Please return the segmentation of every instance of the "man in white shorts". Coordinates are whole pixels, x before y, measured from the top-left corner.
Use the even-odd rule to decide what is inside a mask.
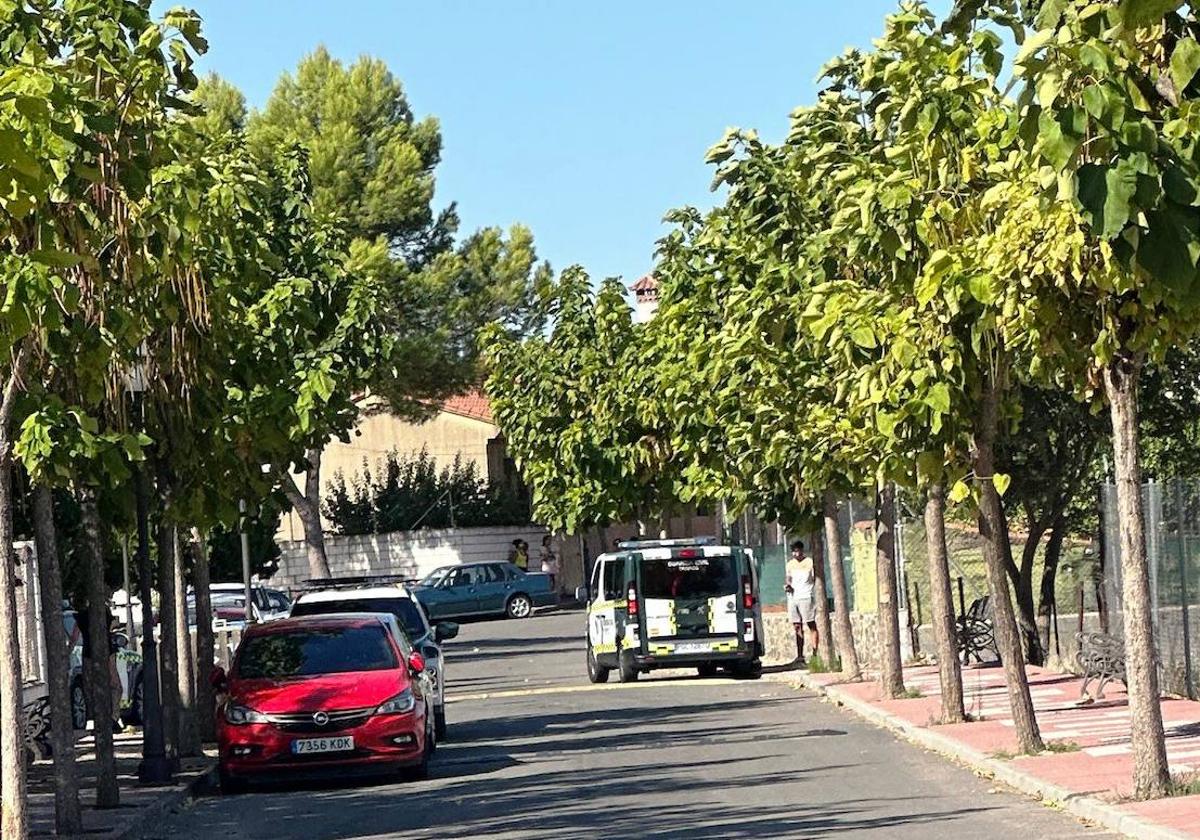
[[[815,579],[813,560],[805,555],[803,542],[798,540],[791,544],[791,557],[786,564],[785,575],[785,591],[787,595],[788,614],[795,630],[798,661],[805,662],[805,629],[807,628],[811,652],[815,654],[818,647],[818,630],[816,621],[814,595]]]

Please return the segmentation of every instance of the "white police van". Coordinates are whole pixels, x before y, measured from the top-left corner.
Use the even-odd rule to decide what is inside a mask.
[[[702,676],[710,676],[722,667],[737,677],[759,678],[764,645],[756,563],[750,548],[715,544],[715,540],[703,539],[636,540],[619,543],[617,551],[597,557],[585,595],[587,602],[587,670],[591,682],[606,682],[611,671],[617,669],[621,682],[635,681],[640,673],[663,668],[695,667]]]

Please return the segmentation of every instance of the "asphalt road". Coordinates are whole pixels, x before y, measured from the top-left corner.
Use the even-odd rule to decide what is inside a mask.
[[[464,625],[459,639],[449,645],[450,738],[439,747],[429,782],[356,782],[270,788],[235,797],[206,795],[167,820],[147,838],[245,838],[315,840],[398,837],[475,838],[783,838],[827,836],[894,838],[1068,838],[1109,836],[907,744],[837,708],[778,683],[644,676],[638,684],[593,686],[586,681],[580,612]]]

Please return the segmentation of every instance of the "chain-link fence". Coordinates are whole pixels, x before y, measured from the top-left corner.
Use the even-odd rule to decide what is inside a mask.
[[[1142,489],[1146,528],[1145,538],[1148,558],[1154,626],[1164,689],[1195,698],[1199,677],[1196,657],[1200,652],[1200,493],[1200,479],[1176,479],[1166,482],[1148,482]],[[1122,635],[1122,600],[1121,559],[1115,485],[1105,485],[1101,490],[1102,573],[1106,626],[1116,636]]]

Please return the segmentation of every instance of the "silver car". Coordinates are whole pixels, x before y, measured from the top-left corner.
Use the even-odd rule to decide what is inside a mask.
[[[445,660],[440,643],[457,636],[459,628],[454,622],[441,622],[431,625],[421,605],[406,587],[391,585],[360,588],[334,588],[305,592],[297,597],[291,608],[291,617],[345,613],[389,613],[395,616],[407,635],[414,649],[420,652],[427,662],[426,672],[434,682],[434,711],[436,734],[439,740],[445,738],[447,728],[445,705],[444,676]],[[336,579],[327,583],[336,587]]]

